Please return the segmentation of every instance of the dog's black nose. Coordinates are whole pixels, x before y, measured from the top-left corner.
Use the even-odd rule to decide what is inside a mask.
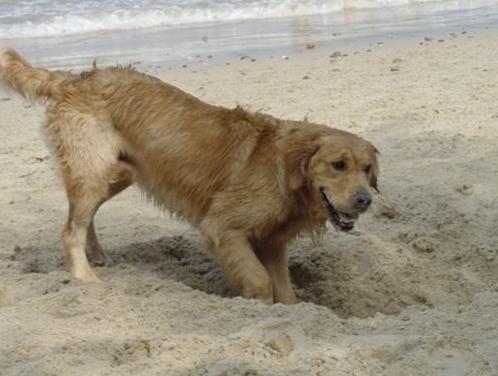
[[[372,201],[372,199],[371,195],[367,192],[358,192],[354,199],[355,205],[356,208],[360,210],[366,210],[370,205]]]

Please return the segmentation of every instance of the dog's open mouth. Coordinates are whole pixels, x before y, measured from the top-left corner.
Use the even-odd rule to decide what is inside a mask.
[[[323,204],[328,213],[329,219],[336,229],[347,232],[353,229],[355,222],[358,217],[358,214],[351,214],[342,212],[336,209],[332,203],[331,200],[323,188],[320,188],[320,191]]]

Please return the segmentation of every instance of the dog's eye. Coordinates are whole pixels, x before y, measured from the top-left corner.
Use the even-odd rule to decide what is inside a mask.
[[[371,170],[371,165],[367,165],[364,169],[364,172],[367,174],[369,174]]]
[[[346,166],[346,163],[343,161],[337,161],[332,163],[333,168],[338,171],[342,171],[345,170]]]

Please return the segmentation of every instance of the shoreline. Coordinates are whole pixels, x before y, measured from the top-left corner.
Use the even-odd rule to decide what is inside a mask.
[[[442,10],[433,14],[424,12],[424,7],[412,7],[378,10],[351,11],[341,14],[335,14],[203,24],[189,24],[181,27],[115,31],[42,38],[0,39],[0,46],[16,48],[36,64],[47,67],[79,70],[89,67],[96,57],[100,65],[132,64],[141,68],[182,66],[186,64],[210,65],[231,64],[244,57],[255,59],[286,56],[311,55],[318,51],[332,52],[359,49],[371,49],[381,44],[402,45],[422,41],[426,37],[433,39],[447,38],[449,34],[474,33],[498,30],[498,11],[489,7],[478,8],[471,11],[459,10]]]

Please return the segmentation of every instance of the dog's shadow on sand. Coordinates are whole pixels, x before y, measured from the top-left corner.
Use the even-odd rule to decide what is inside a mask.
[[[119,247],[112,248],[104,247],[111,261],[104,268],[110,271],[124,265],[139,269],[145,273],[153,273],[162,277],[174,280],[206,293],[227,297],[233,296],[224,281],[221,269],[214,259],[208,254],[200,242],[192,236],[177,235],[144,242],[139,242]],[[58,244],[43,250],[33,246],[25,247],[15,247],[14,251],[8,258],[9,260],[19,262],[22,274],[33,273],[46,274],[56,270],[68,270],[63,256],[63,252]],[[99,269],[104,269],[99,267],[95,270],[99,275]]]
[[[164,237],[153,241],[131,244],[114,251],[110,250],[109,254],[112,260],[111,267],[117,264],[125,263],[139,268],[157,273],[164,277],[172,279],[209,294],[214,294],[225,297],[233,296],[224,281],[222,270],[213,258],[206,251],[200,241],[194,238],[178,235],[170,237]]]

